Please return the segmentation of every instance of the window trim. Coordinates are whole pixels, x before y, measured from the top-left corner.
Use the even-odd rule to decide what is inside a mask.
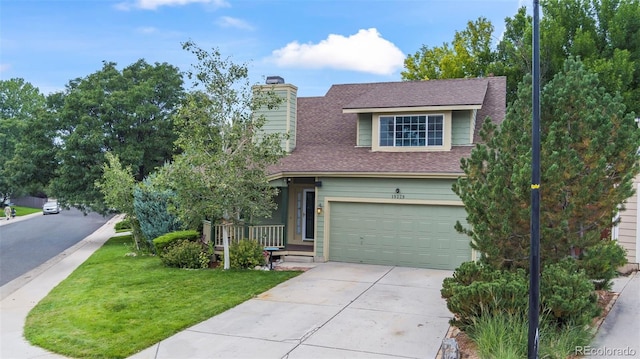
[[[445,123],[445,118],[444,114],[401,114],[403,115],[383,116],[378,116],[379,126],[378,134],[379,136],[378,147],[411,147],[415,148],[430,147],[440,147],[444,145]],[[424,134],[424,137],[418,137],[417,140],[425,143],[422,145],[398,145],[398,128],[399,124],[398,121],[406,121],[409,119],[409,126],[421,126],[420,122],[413,123],[414,120],[419,121],[422,116],[424,119],[424,130],[419,128],[414,131]],[[381,122],[384,120],[391,120],[393,121],[391,134],[389,131],[384,131],[387,135],[391,135],[391,138],[387,137],[387,141],[391,141],[391,145],[382,145],[382,133]],[[430,127],[430,120],[439,121],[439,124],[433,123],[435,125],[439,125],[442,127],[440,130],[431,132]],[[435,139],[440,141],[440,144],[430,144],[430,133],[438,133],[441,135]],[[400,142],[405,142],[412,140],[404,137],[407,133],[404,129],[400,131],[402,135]]]
[[[372,116],[372,151],[387,152],[412,152],[435,151],[447,151],[451,149],[451,111],[435,111],[431,112],[405,112],[393,112],[377,113]],[[393,146],[381,146],[380,143],[381,134],[380,132],[381,128],[380,124],[383,117],[394,117],[394,123],[398,117],[405,117],[407,116],[441,116],[443,120],[442,139],[442,145],[427,145],[426,142],[424,146],[395,146],[395,142]],[[428,134],[425,134],[425,140],[428,140]]]

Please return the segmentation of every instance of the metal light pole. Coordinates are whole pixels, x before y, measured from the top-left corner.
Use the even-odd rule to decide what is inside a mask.
[[[531,194],[531,213],[530,274],[529,307],[528,350],[528,359],[538,359],[538,353],[539,329],[540,275],[540,76],[539,53],[539,0],[533,0],[533,24],[532,85],[532,171]]]

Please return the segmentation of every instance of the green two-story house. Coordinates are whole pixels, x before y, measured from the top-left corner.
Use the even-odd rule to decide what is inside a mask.
[[[506,77],[488,77],[484,78],[333,85],[323,97],[297,97],[297,87],[284,83],[266,85],[284,98],[284,103],[277,110],[264,113],[268,120],[264,130],[289,133],[289,137],[282,144],[287,153],[278,165],[269,168],[269,180],[280,190],[276,200],[278,208],[271,217],[252,227],[250,236],[280,248],[276,255],[306,255],[317,261],[336,261],[444,269],[452,269],[474,257],[469,245],[470,237],[457,233],[454,227],[456,220],[466,224],[466,213],[462,203],[450,187],[462,173],[459,159],[469,156],[473,147],[479,140],[479,129],[487,116],[498,124],[505,117],[506,95]]]

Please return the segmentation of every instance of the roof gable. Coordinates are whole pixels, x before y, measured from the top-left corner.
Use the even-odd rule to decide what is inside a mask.
[[[485,77],[475,79],[459,79],[400,82],[378,83],[370,90],[350,102],[342,108],[346,109],[387,108],[409,107],[440,106],[482,105],[487,89],[489,80]]]
[[[298,175],[314,176],[325,175],[394,175],[416,175],[420,176],[461,175],[460,159],[469,156],[473,146],[453,146],[451,151],[431,152],[372,152],[370,147],[356,147],[357,113],[343,110],[350,107],[367,106],[378,108],[386,106],[390,108],[407,107],[469,105],[478,106],[476,126],[474,130],[474,143],[479,142],[479,130],[487,116],[497,125],[504,119],[506,108],[506,77],[489,77],[478,79],[434,80],[415,82],[370,83],[333,85],[324,97],[300,97],[297,101],[297,147],[276,165],[269,168],[269,173],[274,177]]]

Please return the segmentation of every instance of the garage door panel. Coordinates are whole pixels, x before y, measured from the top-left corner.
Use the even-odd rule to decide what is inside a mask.
[[[456,220],[464,221],[466,215],[462,207],[413,205],[356,203],[331,203],[329,241],[329,260],[363,263],[393,265],[447,269],[455,269],[461,262],[470,260],[471,251],[468,237],[457,233],[454,228]]]

